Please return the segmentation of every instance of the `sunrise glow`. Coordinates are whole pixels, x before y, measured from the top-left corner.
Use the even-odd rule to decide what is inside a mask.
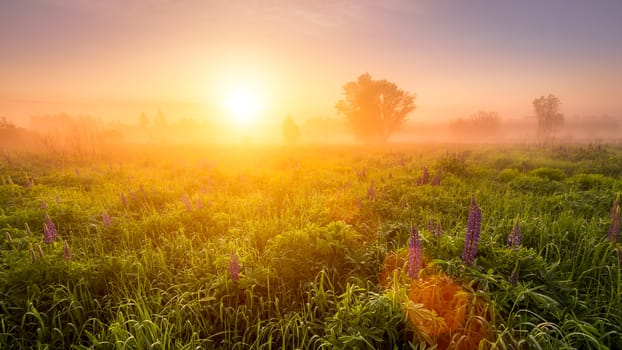
[[[249,126],[257,123],[259,118],[260,112],[262,109],[262,104],[257,93],[254,92],[247,88],[237,88],[226,98],[225,107],[229,114],[232,123],[238,126]]]

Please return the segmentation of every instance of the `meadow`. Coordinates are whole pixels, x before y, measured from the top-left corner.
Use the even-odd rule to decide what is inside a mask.
[[[622,147],[600,145],[502,146],[393,145],[380,149],[341,146],[259,147],[134,147],[95,156],[81,156],[5,153],[0,162],[0,349],[492,349],[622,349],[622,294],[619,193],[622,189]],[[472,225],[478,209],[480,216],[477,230]]]

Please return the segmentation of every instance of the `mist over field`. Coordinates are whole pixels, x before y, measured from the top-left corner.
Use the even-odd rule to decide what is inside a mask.
[[[0,0],[0,349],[310,349],[440,349],[622,349],[622,89],[622,0],[546,0],[326,1],[112,0]]]

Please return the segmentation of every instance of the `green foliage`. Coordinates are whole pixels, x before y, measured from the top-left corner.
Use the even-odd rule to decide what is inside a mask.
[[[481,344],[499,348],[622,348],[622,246],[607,240],[610,207],[622,188],[622,152],[619,148],[599,146],[472,148],[399,147],[370,154],[367,149],[331,147],[316,149],[272,150],[158,150],[155,154],[136,150],[86,161],[55,156],[6,154],[0,161],[0,349],[63,348],[126,349],[161,348],[204,349],[431,348],[438,346],[406,319],[404,295],[407,283],[395,277],[392,286],[383,285],[380,273],[399,274],[407,265],[408,238],[413,225],[419,228],[425,263],[423,275],[439,270],[457,280],[478,303],[484,303],[490,314],[486,320],[471,318],[467,321],[490,323],[492,335]],[[482,229],[475,265],[466,267],[459,261],[465,238],[469,199],[475,195],[482,210]],[[43,222],[47,213],[58,227],[59,238],[49,246],[43,243]],[[508,234],[518,220],[523,238],[519,249],[506,248]],[[433,178],[440,171],[440,185],[418,183],[425,165]],[[239,257],[240,279],[232,280],[229,270],[232,251]],[[71,248],[71,260],[64,260],[63,241]],[[391,268],[386,256],[400,257]],[[110,225],[104,224],[103,212],[110,214]],[[370,196],[370,183],[374,182],[374,196]]]

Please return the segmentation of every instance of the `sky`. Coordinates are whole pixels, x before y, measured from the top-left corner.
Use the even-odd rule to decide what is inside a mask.
[[[444,121],[467,116],[479,110],[496,111],[504,118],[519,119],[533,115],[532,99],[551,93],[559,97],[566,117],[622,116],[622,1],[616,0],[420,0],[356,1],[334,0],[243,1],[185,0],[0,0],[0,116],[21,120],[33,115],[64,112],[77,115],[90,115],[107,120],[136,122],[141,112],[154,115],[159,109],[172,118],[225,119],[224,103],[235,90],[247,89],[261,102],[263,119],[280,120],[290,114],[297,120],[319,117],[338,117],[334,106],[342,96],[342,86],[367,71],[376,79],[387,79],[415,95],[417,108],[409,118],[413,121]]]

